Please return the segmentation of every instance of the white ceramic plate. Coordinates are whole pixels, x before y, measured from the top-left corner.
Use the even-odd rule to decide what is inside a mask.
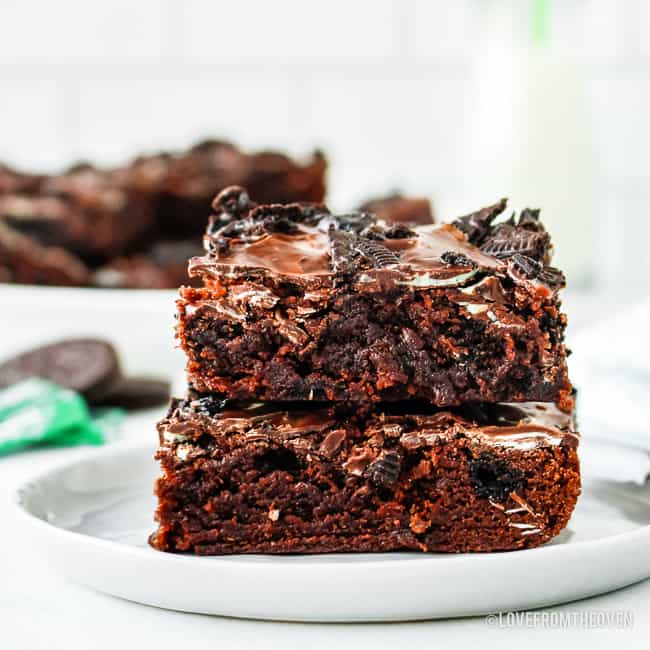
[[[611,469],[612,452],[583,446],[584,493],[567,530],[550,544],[537,549],[506,553],[453,555],[402,553],[363,555],[191,557],[161,553],[148,548],[146,540],[153,527],[152,481],[157,472],[150,446],[118,444],[48,472],[25,485],[15,494],[18,530],[13,531],[69,579],[107,593],[149,605],[192,612],[254,618],[309,621],[388,621],[471,615],[552,605],[616,589],[650,576],[650,486],[613,479],[598,471],[599,464]],[[648,459],[645,453],[619,449],[618,467],[632,468],[637,477],[647,471]]]

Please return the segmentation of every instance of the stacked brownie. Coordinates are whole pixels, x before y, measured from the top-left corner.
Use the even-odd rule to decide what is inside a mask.
[[[573,398],[566,365],[565,324],[557,292],[565,285],[562,273],[550,265],[551,241],[533,209],[504,220],[505,200],[449,224],[412,226],[387,222],[366,211],[337,215],[319,204],[254,204],[242,188],[232,186],[217,196],[205,238],[206,255],[190,260],[190,275],[200,279],[203,286],[180,288],[177,335],[187,356],[188,395],[173,402],[159,426],[161,476],[156,485],[158,530],[150,537],[155,549],[203,554],[416,550],[461,552],[506,550],[537,546],[557,534],[567,523],[580,490]]]

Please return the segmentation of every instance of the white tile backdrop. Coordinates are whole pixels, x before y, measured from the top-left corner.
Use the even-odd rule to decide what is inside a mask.
[[[342,209],[364,197],[396,187],[432,195],[442,217],[467,209],[467,192],[473,181],[467,167],[467,110],[474,97],[482,20],[488,0],[235,0],[107,0],[100,2],[73,0],[0,0],[0,160],[31,168],[55,169],[83,157],[110,164],[143,149],[183,146],[202,136],[227,136],[248,147],[276,146],[299,154],[321,145],[331,157],[331,202]],[[593,208],[594,279],[607,287],[624,277],[640,289],[648,289],[650,226],[650,3],[646,0],[555,0],[556,34],[579,69],[589,101],[596,171]]]

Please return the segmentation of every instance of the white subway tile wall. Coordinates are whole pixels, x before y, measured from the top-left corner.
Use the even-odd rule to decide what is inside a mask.
[[[281,147],[298,156],[320,146],[331,156],[330,201],[336,208],[345,208],[368,196],[395,188],[432,195],[443,219],[466,209],[472,177],[468,169],[468,110],[475,98],[477,62],[481,56],[483,16],[497,0],[330,0],[326,3],[267,0],[212,1],[208,0],[113,0],[109,2],[2,0],[0,7],[0,160],[25,168],[56,169],[82,158],[110,164],[140,151],[183,146],[203,136],[227,137],[251,148]],[[650,220],[650,167],[646,158],[650,147],[650,3],[645,0],[555,0],[554,32],[579,70],[589,102],[595,164],[593,214],[594,234],[593,279],[610,288],[623,278],[640,288],[648,288]]]

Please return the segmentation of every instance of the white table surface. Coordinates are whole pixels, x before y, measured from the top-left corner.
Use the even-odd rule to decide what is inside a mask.
[[[13,538],[8,516],[8,496],[15,485],[52,464],[85,453],[84,448],[24,453],[0,459],[0,634],[0,650],[83,650],[124,648],[191,649],[284,648],[353,648],[358,649],[460,647],[536,648],[589,646],[612,648],[615,642],[626,648],[647,648],[650,629],[650,579],[613,593],[540,611],[565,613],[565,621],[578,620],[567,626],[543,619],[502,627],[491,627],[484,618],[477,618],[411,623],[371,624],[307,624],[258,622],[178,613],[139,605],[87,590],[52,574],[47,566],[47,548],[39,558],[24,550],[20,539]],[[19,332],[21,343],[45,339],[42,319],[31,329],[25,314],[14,312],[14,316],[0,322],[0,341],[8,341]],[[573,336],[597,315],[603,299],[573,295],[565,300],[567,311],[572,317]],[[625,629],[593,627],[589,622],[604,612],[623,612],[633,624]],[[48,332],[53,336],[70,330],[68,317],[52,315],[47,320]],[[150,309],[151,315],[166,310],[171,301],[167,298]],[[168,327],[162,327],[161,341],[151,343],[153,349],[171,339]],[[10,353],[14,346],[0,347],[0,357]],[[143,440],[154,431],[142,431]],[[621,298],[615,305],[625,304]]]

